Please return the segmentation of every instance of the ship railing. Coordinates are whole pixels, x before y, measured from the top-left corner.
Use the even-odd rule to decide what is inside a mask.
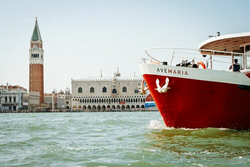
[[[181,62],[183,60],[196,62],[200,61],[204,61],[207,67],[209,66],[210,69],[213,69],[213,64],[217,65],[216,64],[216,62],[220,63],[227,64],[227,67],[233,64],[234,62],[234,58],[236,58],[240,61],[237,63],[241,64],[241,67],[244,68],[248,66],[250,59],[250,55],[247,55],[243,53],[234,52],[222,51],[214,50],[200,49],[180,48],[176,48],[156,47],[152,47],[154,48],[149,48],[144,51],[147,55],[147,63],[156,64],[166,64],[172,66],[176,63],[177,64]],[[163,51],[164,54],[159,56],[160,55],[157,55],[157,59],[151,55],[153,54],[148,52],[153,51],[151,50],[158,51]],[[245,58],[249,56],[249,59]],[[170,62],[169,64],[167,63]]]

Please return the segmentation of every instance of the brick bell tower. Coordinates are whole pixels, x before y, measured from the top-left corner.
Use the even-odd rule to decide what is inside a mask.
[[[29,91],[38,92],[39,92],[40,96],[40,104],[38,105],[42,106],[44,102],[44,76],[43,72],[44,72],[43,66],[44,62],[43,56],[44,56],[43,44],[41,36],[38,25],[37,18],[36,19],[36,20],[33,32],[30,43],[29,56]]]

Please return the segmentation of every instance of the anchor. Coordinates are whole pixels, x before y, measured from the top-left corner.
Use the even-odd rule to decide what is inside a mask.
[[[159,79],[156,80],[156,84],[157,88],[154,90],[156,90],[160,93],[166,93],[169,88],[170,90],[170,87],[168,87],[169,82],[169,78],[167,77],[166,76],[165,83],[161,88]]]

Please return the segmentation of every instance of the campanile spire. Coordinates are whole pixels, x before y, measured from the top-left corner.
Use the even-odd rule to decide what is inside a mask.
[[[39,92],[40,96],[40,105],[41,107],[44,102],[44,76],[43,72],[44,72],[43,68],[44,62],[44,56],[43,43],[40,32],[37,20],[37,17],[35,23],[35,24],[30,42],[29,59],[29,91],[38,92]]]
[[[36,20],[34,28],[31,39],[31,41],[38,41],[42,42],[42,40],[39,28],[37,20],[37,16],[36,19]]]

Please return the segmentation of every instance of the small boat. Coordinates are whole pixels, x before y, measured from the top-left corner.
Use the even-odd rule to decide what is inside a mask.
[[[226,35],[219,34],[208,39],[200,44],[198,49],[174,48],[152,48],[146,49],[147,58],[143,58],[139,66],[148,90],[149,90],[167,127],[184,128],[206,128],[210,127],[221,128],[226,128],[244,130],[249,130],[250,128],[250,94],[250,32]]]
[[[148,94],[145,100],[145,108],[152,108],[156,106],[156,105],[151,94]]]

